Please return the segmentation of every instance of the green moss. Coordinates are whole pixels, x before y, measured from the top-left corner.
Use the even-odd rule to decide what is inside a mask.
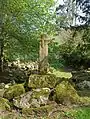
[[[45,88],[45,87],[49,88],[53,88],[55,85],[57,81],[57,79],[55,75],[49,75],[51,74],[45,75],[39,75],[35,74],[37,75],[31,75],[29,78],[28,87],[31,88]]]
[[[18,96],[26,92],[25,91],[23,84],[17,84],[15,85],[14,85],[10,87],[7,89],[6,90],[4,93],[4,97],[8,99],[13,99],[13,98]]]
[[[50,67],[50,73],[54,74],[56,77],[65,78],[71,78],[72,76],[71,72],[66,72],[61,70],[63,69],[58,70],[54,69],[56,68]]]
[[[56,86],[55,90],[56,94],[56,101],[62,103],[68,104],[69,103],[78,103],[80,101],[80,97],[78,96],[77,92],[73,87],[68,81],[63,81],[63,82]]]
[[[10,110],[10,103],[7,99],[3,98],[0,97],[0,110]]]

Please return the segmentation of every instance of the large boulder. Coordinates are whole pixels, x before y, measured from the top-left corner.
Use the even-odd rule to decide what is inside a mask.
[[[29,77],[28,86],[30,88],[47,88],[45,87],[50,88],[54,88],[57,81],[57,80],[56,76],[52,74],[42,75],[34,74],[36,75],[32,75]]]
[[[27,108],[34,107],[32,108],[36,107],[39,107],[43,105],[46,105],[47,104],[50,92],[50,89],[48,88],[44,88],[40,89],[35,89],[24,94],[20,96],[13,99],[13,102],[14,106],[18,107],[19,108]]]
[[[79,98],[80,99],[77,93],[77,92],[73,87],[68,81],[62,81],[61,83],[56,86],[55,91],[55,97],[54,97],[57,102],[60,103],[68,105],[68,104],[75,103],[79,102]]]
[[[4,95],[4,97],[10,100],[10,99],[14,99],[13,98],[18,96],[26,92],[25,91],[23,84],[16,84],[12,86],[11,86],[5,90]]]
[[[84,105],[89,105],[90,107],[90,98],[88,97],[80,97],[74,87],[67,81],[62,81],[61,83],[56,86],[55,90],[54,94],[55,93],[53,97],[54,97],[54,99],[56,102],[61,103],[67,105],[73,104]]]
[[[10,103],[7,99],[0,97],[0,111],[10,110]]]

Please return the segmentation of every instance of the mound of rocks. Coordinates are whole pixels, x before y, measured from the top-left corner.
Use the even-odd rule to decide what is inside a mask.
[[[0,106],[1,110],[5,110],[8,109],[15,108],[19,110],[23,113],[27,115],[29,114],[29,115],[33,113],[35,115],[37,113],[43,113],[45,115],[46,113],[50,113],[50,111],[52,111],[54,105],[51,104],[51,102],[53,102],[58,103],[62,105],[79,104],[85,104],[90,105],[90,98],[82,98],[78,95],[76,90],[75,89],[71,84],[68,78],[67,80],[59,78],[58,79],[55,75],[49,74],[43,75],[35,74],[31,74],[27,82],[20,84],[13,84],[1,85],[1,89],[3,89],[0,99]],[[26,86],[28,89],[29,90],[25,90]],[[4,107],[3,105],[4,103]]]

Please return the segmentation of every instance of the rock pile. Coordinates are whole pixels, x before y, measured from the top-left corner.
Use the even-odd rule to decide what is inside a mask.
[[[45,75],[34,74],[30,75],[28,82],[25,82],[21,84],[10,84],[10,83],[6,85],[1,85],[0,89],[2,93],[0,96],[0,110],[10,110],[14,108],[20,110],[20,112],[21,112],[27,115],[37,115],[41,113],[44,115],[48,115],[53,109],[57,104],[57,103],[66,105],[77,104],[81,104],[90,105],[90,99],[88,98],[82,98],[78,95],[76,90],[74,88],[69,82],[68,80],[62,81],[58,81],[62,79],[61,78],[57,78],[55,75],[49,74]],[[25,89],[28,88],[28,90]]]

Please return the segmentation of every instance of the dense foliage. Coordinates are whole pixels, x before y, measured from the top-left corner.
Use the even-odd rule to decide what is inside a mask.
[[[70,31],[69,37],[66,37],[66,40],[62,38],[61,40],[65,41],[64,42],[60,44],[61,41],[57,42],[57,41],[50,43],[49,48],[49,61],[50,65],[56,68],[64,67],[69,66],[69,67],[78,68],[83,67],[88,68],[90,65],[89,61],[90,59],[89,45],[90,43],[90,35],[89,37],[90,31],[89,25],[90,17],[90,11],[89,7],[90,5],[89,1],[85,0],[81,1],[82,0],[67,0],[63,1],[63,4],[58,4],[56,7],[53,0],[43,0],[45,1],[40,0],[36,1],[37,0],[17,0],[19,1],[13,0],[1,0],[0,3],[0,53],[0,61],[2,61],[3,57],[8,60],[11,61],[19,59],[24,61],[29,61],[31,60],[36,61],[39,57],[39,45],[40,35],[43,33],[55,35],[56,32],[61,32],[62,28],[63,28],[67,31],[69,28],[71,32]],[[81,16],[79,11],[83,11],[82,12]],[[82,20],[83,24],[80,24]],[[54,12],[55,9],[55,14]]]
[[[50,52],[50,56],[51,54],[53,58],[53,61],[50,60],[50,63],[51,61],[53,65],[51,65],[58,68],[63,67],[67,67],[77,69],[85,68],[89,68],[90,66],[90,35],[89,37],[90,31],[90,26],[89,28],[90,22],[90,2],[87,0],[63,0],[63,4],[59,3],[56,8],[56,20],[58,35],[60,34],[64,38],[60,37],[58,37],[58,44],[57,46],[55,42],[53,46],[51,46],[52,52]],[[62,33],[59,33],[63,31],[63,35]],[[62,44],[62,40],[63,38],[63,43]],[[68,31],[70,32],[68,35]],[[65,31],[62,30],[65,29]],[[61,40],[59,39],[61,38]]]
[[[52,33],[52,32],[54,28],[54,24],[50,21],[53,21],[54,13],[50,9],[54,4],[53,0],[47,1],[49,0],[44,0],[42,3],[42,0],[37,0],[39,1],[33,0],[35,1],[29,0],[17,0],[19,1],[13,0],[1,0],[0,3],[0,24],[0,38],[2,49],[4,51],[0,51],[2,52],[6,55],[4,56],[10,60],[14,60],[17,58],[23,59],[37,59],[38,49],[38,40],[40,36],[40,34],[44,33],[48,33],[48,34]],[[27,58],[27,54],[29,57]],[[3,43],[3,46],[2,45]]]
[[[54,66],[56,68],[64,68],[68,69],[66,68],[80,69],[84,68],[86,69],[90,67],[90,35],[89,37],[90,31],[90,27],[84,26],[77,26],[79,27],[74,27],[69,29],[69,33],[70,32],[68,35],[68,30],[65,30],[66,34],[67,34],[66,38],[67,39],[63,38],[63,43],[60,39],[60,41],[55,43],[54,41],[53,45],[52,43],[49,49],[49,59],[51,66]],[[65,34],[62,35],[65,37]],[[59,42],[61,41],[62,43]]]

